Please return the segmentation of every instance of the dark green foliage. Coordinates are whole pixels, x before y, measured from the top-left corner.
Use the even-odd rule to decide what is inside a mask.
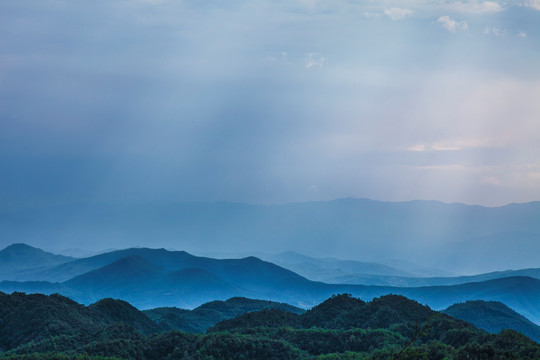
[[[88,306],[88,309],[94,313],[96,317],[98,317],[107,323],[123,323],[131,326],[146,334],[158,332],[162,329],[146,315],[125,301],[112,299],[108,298],[109,299],[103,299],[94,304]]]
[[[30,341],[38,342],[45,339],[61,335],[73,335],[93,332],[98,329],[97,320],[86,307],[60,295],[53,295],[47,296],[39,294],[28,295],[21,293],[14,293],[10,295],[0,292],[0,349],[8,350],[19,346]]]
[[[247,313],[238,317],[223,321],[208,330],[211,331],[222,331],[236,329],[259,327],[268,327],[272,328],[287,327],[299,327],[301,323],[300,317],[299,315],[278,309],[265,309],[257,312]]]
[[[34,354],[12,355],[5,357],[0,357],[1,358],[7,360],[121,360],[121,359],[110,357],[93,356],[83,355],[69,355],[57,353],[46,353],[48,354],[40,353],[36,353]]]
[[[244,314],[218,323],[206,335],[176,331],[150,333],[158,327],[148,317],[126,302],[107,298],[87,308],[59,295],[48,296],[0,293],[0,330],[5,352],[0,354],[0,359],[91,360],[119,359],[152,360],[284,359],[415,360],[483,359],[496,360],[540,360],[540,345],[521,334],[511,330],[505,330],[496,335],[480,330],[468,323],[437,312],[401,296],[388,295],[366,303],[349,295],[336,295],[303,314],[287,312],[278,306]],[[232,299],[228,302],[212,302],[201,308],[206,311],[213,310],[220,314],[230,314],[257,304],[249,299]],[[189,312],[176,309],[155,309],[148,313],[163,320],[169,314],[183,315]]]
[[[367,303],[348,294],[334,296],[303,314],[301,318],[303,327],[317,327],[331,329],[376,328],[388,328],[395,324],[419,323],[427,321],[435,312],[423,305],[399,295],[388,295],[377,298]]]
[[[540,341],[540,327],[514,311],[503,304],[499,302],[485,301],[478,300],[476,301],[470,301],[453,305],[445,310],[443,312],[453,317],[464,320],[480,328],[492,333],[497,333],[504,329],[511,329],[516,330],[528,336],[535,341]]]
[[[267,309],[280,309],[289,313],[300,314],[305,310],[287,304],[272,301],[256,300],[239,297],[235,297],[224,301],[213,301],[202,305],[190,311],[176,308],[158,308],[144,311],[144,313],[163,328],[172,330],[172,329],[190,332],[204,332],[210,327],[223,320],[229,319],[245,313]]]
[[[314,326],[331,329],[340,328],[360,328],[367,318],[368,312],[366,303],[359,299],[353,297],[349,294],[344,294],[333,296],[329,299],[309,310],[302,317],[302,322],[305,327],[310,327]]]
[[[213,333],[199,337],[198,341],[195,345],[195,351],[186,358],[189,359],[250,359],[287,360],[303,358],[302,353],[285,341],[270,339],[263,337],[224,333]],[[172,359],[183,359],[183,356],[178,357],[173,353]]]
[[[150,319],[159,325],[162,329],[172,330],[174,329],[189,332],[203,332],[205,329],[200,330],[198,324],[192,322],[190,318],[191,310],[182,309],[175,307],[161,307],[159,308],[151,309],[143,311]],[[222,318],[217,321],[223,320]]]

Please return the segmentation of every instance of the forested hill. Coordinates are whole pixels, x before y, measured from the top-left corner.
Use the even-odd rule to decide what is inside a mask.
[[[267,307],[261,311],[249,312],[221,322],[204,334],[199,334],[166,330],[137,309],[122,301],[106,299],[89,306],[83,306],[59,295],[28,295],[17,293],[11,295],[0,293],[0,345],[2,349],[0,358],[15,359],[78,359],[95,360],[107,357],[118,359],[152,360],[165,359],[405,359],[469,359],[540,359],[540,345],[521,334],[507,329],[497,334],[490,334],[466,322],[438,312],[402,296],[389,295],[366,302],[348,295],[334,296],[306,312],[288,312],[284,306]],[[257,304],[244,299],[233,299],[230,304],[216,303],[209,308],[233,309]]]
[[[540,342],[540,327],[521,315],[517,313],[500,302],[475,300],[462,303],[454,304],[442,312],[449,315],[469,322],[480,328],[493,333],[499,332],[503,329],[514,329],[519,331],[528,336],[535,341]]]

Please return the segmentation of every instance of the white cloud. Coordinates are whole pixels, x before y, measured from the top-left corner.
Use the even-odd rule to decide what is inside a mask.
[[[312,52],[314,53],[309,53],[306,55],[306,59],[305,68],[308,69],[313,67],[317,67],[321,68],[327,64],[327,61],[320,53],[316,52]]]
[[[447,5],[447,8],[453,11],[472,14],[496,13],[503,10],[502,6],[498,3],[493,1],[486,1],[482,2],[476,1],[469,1],[463,2],[459,1],[457,2],[453,2]]]
[[[506,37],[508,34],[508,30],[506,29],[502,29],[495,27],[487,27],[487,25],[484,29],[484,34],[489,35],[493,35],[499,37]]]
[[[532,8],[536,10],[540,10],[540,0],[525,0],[524,4],[527,8],[528,7]]]
[[[393,8],[389,8],[384,10],[384,14],[388,16],[390,19],[395,20],[401,20],[413,14],[413,11],[409,9],[403,8],[399,8],[395,7]]]
[[[367,18],[377,19],[381,18],[382,15],[380,13],[368,12],[370,11],[366,11],[362,13],[363,16]]]
[[[406,148],[406,150],[416,152],[421,152],[426,151],[426,146],[423,144],[417,144],[410,147]]]
[[[464,21],[459,22],[450,18],[450,17],[445,15],[438,18],[438,22],[442,27],[451,32],[455,32],[458,30],[467,30],[468,26],[468,22]]]
[[[518,36],[522,38],[526,38],[527,37],[527,33],[526,33],[522,31],[518,31]]]

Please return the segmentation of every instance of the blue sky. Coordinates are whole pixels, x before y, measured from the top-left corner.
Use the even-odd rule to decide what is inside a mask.
[[[493,206],[540,199],[540,0],[515,1],[319,1],[315,0],[259,1],[130,0],[120,1],[7,0],[0,2],[0,203],[6,207],[81,201],[237,201],[257,203],[277,203],[359,197],[393,201],[427,199]]]

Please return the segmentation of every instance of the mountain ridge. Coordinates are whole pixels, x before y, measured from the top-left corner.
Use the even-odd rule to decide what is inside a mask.
[[[340,199],[335,201],[271,205],[257,205],[238,203],[195,203],[99,204],[81,203],[13,212],[0,212],[0,237],[6,239],[15,238],[19,241],[44,246],[42,239],[56,239],[58,246],[75,247],[94,242],[97,248],[108,248],[113,241],[117,247],[128,247],[133,244],[148,246],[156,243],[148,239],[159,239],[159,246],[169,248],[178,246],[178,239],[182,239],[182,248],[191,251],[202,250],[199,244],[205,244],[205,249],[211,248],[215,251],[226,251],[230,248],[273,253],[289,250],[304,252],[308,249],[318,249],[309,255],[323,254],[340,258],[353,256],[359,260],[372,262],[382,258],[402,258],[434,267],[445,256],[448,244],[489,236],[502,237],[504,244],[512,244],[520,256],[501,257],[498,269],[490,269],[491,263],[484,261],[471,261],[483,255],[471,247],[470,255],[466,247],[462,249],[471,266],[467,271],[484,272],[496,270],[540,266],[537,258],[532,255],[540,252],[537,247],[527,248],[532,243],[521,236],[525,233],[540,237],[540,204],[536,202],[498,207],[486,207],[425,201],[388,202],[360,199]],[[463,264],[456,266],[447,262],[445,271],[458,272]],[[496,252],[497,247],[487,247],[488,252]],[[21,224],[32,224],[31,228]]]

